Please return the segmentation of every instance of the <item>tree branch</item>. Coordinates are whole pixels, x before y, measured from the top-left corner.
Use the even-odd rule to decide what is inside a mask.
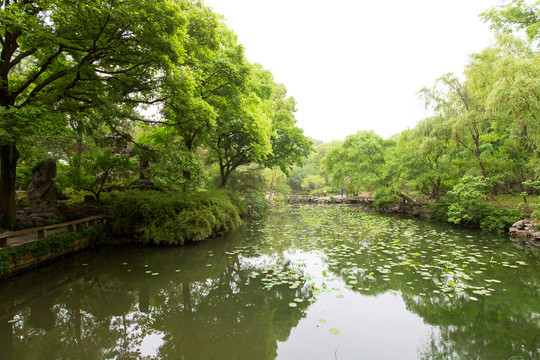
[[[21,105],[15,107],[20,108],[21,108],[27,105],[32,99],[36,97],[39,92],[41,91],[47,86],[53,82],[65,76],[69,73],[66,69],[63,71],[59,72],[51,76],[47,79],[34,88],[30,94],[27,98]]]
[[[34,54],[37,50],[37,48],[29,51],[19,53],[8,65],[9,69],[11,69],[18,64],[25,58]]]
[[[16,91],[12,93],[15,98],[18,96],[30,86],[35,83],[35,82],[47,69],[52,63],[64,50],[64,46],[60,44],[58,51],[50,57],[41,65],[41,69]],[[32,93],[37,94],[43,87],[37,92],[35,91],[36,89],[33,90]],[[45,86],[49,84],[49,81]],[[28,102],[28,98],[26,102],[24,103]]]

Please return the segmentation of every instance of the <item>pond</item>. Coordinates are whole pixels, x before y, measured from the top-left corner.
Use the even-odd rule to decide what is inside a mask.
[[[389,359],[540,359],[540,261],[538,249],[519,248],[505,237],[428,223],[370,214],[351,206],[306,206],[276,208],[266,217],[229,236],[178,248],[157,248],[136,246],[104,248],[85,252],[0,285],[0,359]]]

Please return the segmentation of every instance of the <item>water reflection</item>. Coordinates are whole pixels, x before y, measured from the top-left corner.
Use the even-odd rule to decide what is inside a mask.
[[[539,270],[538,251],[518,248],[505,239],[423,223],[368,215],[354,208],[340,207],[301,207],[276,211],[267,219],[251,224],[247,229],[231,236],[181,248],[108,248],[86,253],[0,285],[0,359],[126,359],[137,358],[182,359],[401,358],[451,359],[537,357],[540,345],[537,335],[540,329]]]

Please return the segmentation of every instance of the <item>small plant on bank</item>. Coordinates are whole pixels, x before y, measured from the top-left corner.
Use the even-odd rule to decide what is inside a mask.
[[[520,219],[520,213],[519,209],[508,209],[498,206],[490,204],[486,202],[486,194],[489,186],[483,177],[464,176],[461,182],[455,185],[453,189],[448,193],[449,197],[446,202],[441,202],[441,206],[437,206],[437,210],[446,209],[446,220],[455,224],[468,224],[480,227],[482,230],[501,233],[507,231],[511,224]]]

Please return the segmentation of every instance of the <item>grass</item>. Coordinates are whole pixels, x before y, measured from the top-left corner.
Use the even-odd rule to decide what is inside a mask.
[[[518,196],[514,196],[510,194],[502,194],[495,196],[495,201],[500,205],[506,208],[514,208],[525,202],[524,201],[523,197]],[[527,204],[535,204],[540,203],[540,196],[536,195],[530,195],[526,197],[527,202],[524,209],[526,211],[528,208]]]

